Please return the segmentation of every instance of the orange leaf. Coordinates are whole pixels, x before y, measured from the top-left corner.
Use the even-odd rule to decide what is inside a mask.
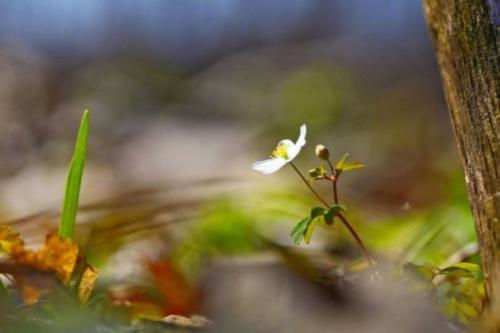
[[[43,291],[47,289],[47,281],[55,282],[56,278],[67,284],[70,280],[77,263],[79,251],[78,246],[70,240],[66,239],[62,239],[55,235],[48,235],[43,246],[39,249],[35,251],[29,250],[24,247],[24,242],[20,239],[19,234],[13,231],[11,227],[7,226],[0,226],[0,250],[9,256],[9,260],[5,262],[1,272],[12,275],[26,303],[31,304],[37,301]],[[81,278],[85,283],[85,291],[82,291],[82,296],[88,297],[95,281],[92,281],[91,273],[86,271],[86,276]],[[37,275],[37,272],[47,274]]]
[[[196,312],[200,304],[200,293],[198,289],[192,286],[185,278],[172,264],[167,261],[147,261],[148,267],[153,280],[155,289],[161,298],[152,297],[151,294],[137,287],[132,287],[127,289],[114,291],[109,295],[115,305],[126,305],[131,311],[133,316],[139,316],[159,319],[172,314],[188,316]]]
[[[24,248],[12,248],[11,255],[12,259],[18,264],[22,264],[41,271],[54,273],[57,277],[65,283],[68,283],[75,268],[78,257],[79,249],[77,245],[68,239],[62,239],[55,235],[47,235],[44,246],[40,249],[36,251],[26,250]]]
[[[164,299],[164,303],[163,310],[165,315],[173,314],[184,315],[190,315],[196,310],[199,305],[200,297],[198,290],[192,287],[184,277],[184,276],[179,273],[172,264],[166,261],[150,261],[148,265],[157,289]]]

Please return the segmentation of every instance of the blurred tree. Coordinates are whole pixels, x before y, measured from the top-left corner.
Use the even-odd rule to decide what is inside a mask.
[[[463,165],[481,253],[486,290],[489,300],[500,305],[500,97],[500,66],[498,16],[498,0],[423,0],[425,13],[429,29],[435,45],[446,97]]]

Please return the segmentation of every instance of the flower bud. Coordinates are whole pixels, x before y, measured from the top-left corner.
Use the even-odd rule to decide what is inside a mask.
[[[326,161],[327,160],[329,159],[330,155],[329,150],[323,145],[320,144],[316,146],[315,151],[316,156],[321,159]]]

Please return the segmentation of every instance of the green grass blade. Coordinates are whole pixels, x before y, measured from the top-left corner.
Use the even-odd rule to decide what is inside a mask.
[[[66,185],[64,201],[59,228],[59,237],[72,239],[74,234],[74,230],[79,201],[80,189],[86,155],[87,147],[89,124],[89,111],[85,109],[81,122],[72,159],[70,163]]]
[[[5,300],[9,298],[8,293],[6,288],[2,280],[0,280],[0,303]]]

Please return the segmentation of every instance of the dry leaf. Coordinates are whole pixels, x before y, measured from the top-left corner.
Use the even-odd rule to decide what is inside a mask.
[[[39,249],[35,251],[26,249],[23,242],[20,238],[18,233],[14,232],[10,226],[0,226],[0,250],[8,255],[9,259],[4,265],[2,269],[5,273],[12,275],[26,303],[31,304],[36,302],[44,290],[50,289],[50,285],[45,282],[57,279],[67,284],[70,280],[77,264],[79,252],[79,246],[69,239],[63,239],[55,235],[48,235],[45,240],[45,244]],[[94,286],[98,272],[90,266],[87,266],[82,275],[79,287],[79,296],[83,303],[87,300]]]
[[[185,277],[168,261],[148,261],[148,267],[154,281],[156,289],[161,295],[163,299],[163,310],[166,315],[174,314],[181,315],[190,315],[199,307],[200,297],[199,291],[188,283]]]
[[[68,239],[62,239],[55,235],[48,235],[43,247],[37,251],[25,250],[24,247],[20,248],[12,247],[12,250],[10,254],[15,263],[22,264],[40,271],[55,273],[56,276],[65,283],[68,283],[75,268],[78,257],[79,249],[77,245]]]
[[[151,297],[151,293],[147,292],[139,287],[131,287],[124,289],[118,289],[111,292],[110,297],[115,305],[123,305],[129,307],[133,316],[145,317],[159,319],[172,314],[184,316],[188,316],[194,313],[200,307],[201,295],[199,289],[191,285],[181,273],[168,261],[148,261],[148,268],[154,283],[154,289],[160,297]]]
[[[82,304],[84,304],[87,302],[94,287],[99,273],[97,269],[89,265],[88,264],[84,271],[78,288],[78,292],[79,298]]]
[[[10,226],[0,226],[0,251],[9,254],[14,250],[19,251],[24,248],[24,242],[20,239],[19,234],[13,230]]]

